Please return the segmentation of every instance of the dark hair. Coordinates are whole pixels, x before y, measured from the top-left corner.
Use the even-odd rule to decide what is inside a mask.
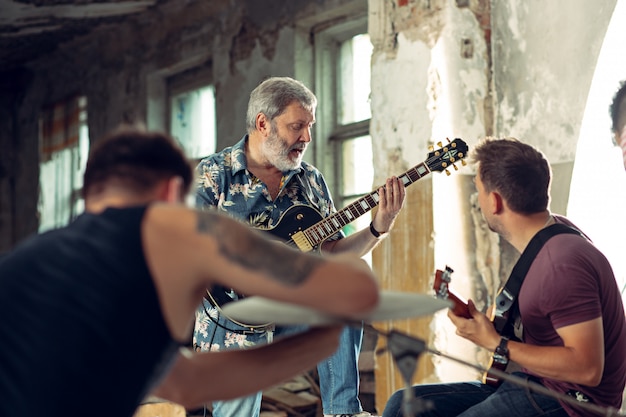
[[[273,77],[264,81],[251,92],[248,107],[246,119],[247,129],[249,133],[256,129],[256,117],[259,113],[263,113],[271,121],[282,114],[289,105],[295,101],[307,110],[314,114],[317,103],[317,97],[301,82],[289,77]]]
[[[506,138],[498,139],[488,137],[475,146],[470,153],[471,162],[478,164],[478,173],[486,191],[498,191],[513,211],[523,214],[537,213],[547,209],[550,201],[550,193],[551,171],[549,163],[543,154],[533,147],[514,138]]]
[[[108,182],[114,180],[139,193],[149,190],[160,181],[177,176],[182,177],[184,193],[188,192],[190,188],[192,179],[192,168],[182,149],[171,136],[163,133],[145,131],[141,128],[124,126],[98,140],[91,149],[84,175],[82,194],[84,198],[97,190]]]
[[[610,106],[609,107],[609,112],[611,117],[612,123],[612,133],[619,134],[626,124],[626,80],[620,81],[620,86],[614,95]]]

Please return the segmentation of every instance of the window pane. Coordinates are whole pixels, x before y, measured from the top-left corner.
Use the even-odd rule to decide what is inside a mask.
[[[194,159],[198,159],[215,152],[216,143],[215,102],[214,86],[206,86],[201,88],[176,95],[171,98],[171,110],[170,123],[172,135],[177,138],[183,147],[188,157]]]
[[[371,140],[369,135],[343,140],[341,144],[342,165],[341,169],[342,173],[342,189],[341,208],[345,208],[351,203],[372,191],[374,174],[373,165],[373,158]],[[368,227],[371,217],[371,211],[361,216],[351,223],[344,227],[344,232],[348,235],[354,232]],[[371,253],[367,253],[363,258],[367,263],[371,265]]]
[[[40,232],[65,225],[71,218],[71,206],[70,204],[74,187],[73,179],[76,168],[76,154],[77,148],[73,147],[54,152],[51,156],[50,160],[45,162],[40,165],[40,190],[39,211],[40,219],[39,230]]]
[[[371,136],[367,135],[342,141],[342,182],[343,196],[350,196],[368,193],[372,190],[374,174]]]
[[[84,203],[80,195],[83,173],[85,168],[89,145],[87,122],[87,99],[82,96],[59,102],[47,109],[43,110],[40,116],[40,172],[39,185],[40,189],[38,207],[40,232],[66,225],[70,221],[84,209]],[[50,125],[51,118],[57,122]],[[64,126],[60,130],[57,126]]]
[[[340,49],[340,79],[341,85],[340,110],[338,119],[340,124],[347,124],[371,118],[371,113],[369,97],[370,96],[371,58],[373,48],[368,34],[360,34],[342,43]]]

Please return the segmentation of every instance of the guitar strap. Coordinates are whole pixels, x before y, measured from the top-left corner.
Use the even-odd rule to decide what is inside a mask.
[[[517,298],[524,279],[531,265],[539,251],[548,240],[555,235],[563,233],[577,234],[584,237],[581,232],[565,224],[555,223],[541,230],[535,234],[521,255],[514,267],[506,283],[497,296],[495,303],[495,318],[493,323],[498,333],[502,335],[515,336],[521,340],[521,331],[519,326],[521,325]]]

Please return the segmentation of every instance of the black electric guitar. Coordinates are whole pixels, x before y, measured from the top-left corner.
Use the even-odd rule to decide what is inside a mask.
[[[376,189],[342,209],[325,218],[314,208],[304,205],[296,205],[291,207],[283,213],[275,227],[263,230],[269,233],[304,252],[320,249],[322,243],[335,234],[348,224],[368,212],[379,204],[378,190]],[[461,138],[457,138],[443,146],[439,143],[440,148],[429,152],[427,159],[399,176],[399,178],[405,187],[415,182],[434,171],[444,171],[450,176],[448,168],[452,166],[457,169],[455,163],[461,161],[464,165],[468,149],[467,145]],[[211,291],[207,291],[207,298],[217,309],[229,302],[244,297],[230,289],[219,286],[214,286]],[[248,327],[256,327],[250,325],[232,320],[236,323]],[[267,326],[265,324],[257,327]]]
[[[445,270],[436,270],[435,277],[433,285],[437,298],[446,299],[452,301],[453,305],[452,310],[455,315],[469,319],[472,317],[469,311],[468,305],[466,301],[456,295],[448,288],[451,281],[451,274],[453,271],[450,267],[446,266]],[[498,377],[494,375],[492,370],[504,372],[508,366],[509,362],[507,358],[503,358],[498,355],[492,355],[488,369],[483,375],[482,382],[493,387],[498,387],[502,381]],[[508,322],[508,311],[499,310],[497,314],[494,308],[494,313],[491,319],[495,327],[497,322],[504,320]],[[513,334],[506,334],[507,337],[514,338]]]

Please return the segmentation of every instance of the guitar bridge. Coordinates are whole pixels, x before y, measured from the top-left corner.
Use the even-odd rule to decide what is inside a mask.
[[[291,238],[301,252],[308,252],[314,249],[313,248],[313,247],[308,240],[305,235],[302,231],[298,231],[291,236]]]

